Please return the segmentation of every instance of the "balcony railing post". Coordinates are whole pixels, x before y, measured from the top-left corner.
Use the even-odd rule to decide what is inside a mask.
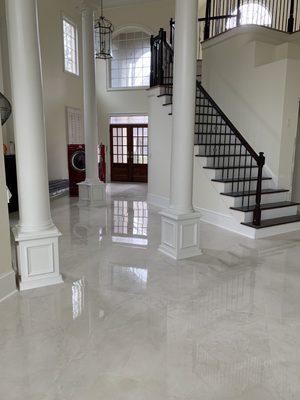
[[[158,58],[158,85],[163,85],[164,81],[164,71],[163,67],[164,53],[164,45],[166,38],[166,33],[162,27],[159,32],[159,39]]]
[[[151,53],[151,63],[150,80],[150,87],[156,86],[155,85],[155,61],[156,57],[154,43],[154,37],[152,34],[150,39]]]
[[[294,12],[295,4],[294,0],[291,0],[290,5],[290,10],[288,22],[288,31],[289,33],[293,33],[294,31]]]
[[[173,27],[174,21],[172,17],[170,20],[170,44],[173,48],[173,39],[174,41],[173,32]]]
[[[255,204],[255,208],[253,214],[253,223],[256,227],[261,225],[261,202],[262,188],[262,184],[263,168],[265,163],[265,159],[264,154],[265,153],[259,153],[259,158],[257,163],[258,165],[258,173],[257,186]]]
[[[241,24],[241,0],[238,0],[237,3],[237,26],[240,26]]]
[[[206,7],[205,23],[204,32],[204,40],[206,40],[210,38],[210,27],[211,9],[211,0],[207,0]]]

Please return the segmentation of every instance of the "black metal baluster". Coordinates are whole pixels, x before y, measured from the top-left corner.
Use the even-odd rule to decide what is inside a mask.
[[[210,34],[211,14],[212,1],[211,0],[207,0],[206,7],[205,23],[204,32],[204,40],[206,40],[210,38]]]
[[[262,189],[262,185],[263,167],[265,163],[265,160],[264,153],[260,152],[259,155],[257,162],[258,168],[258,176],[256,193],[255,200],[255,208],[253,214],[253,224],[257,226],[261,226],[261,203]]]
[[[290,0],[290,9],[288,23],[288,31],[289,33],[293,33],[294,31],[294,10],[295,2],[294,0]]]
[[[249,210],[250,202],[250,196],[252,184],[252,171],[253,161],[253,157],[251,156],[250,168],[249,175],[249,191],[248,202],[247,206]]]

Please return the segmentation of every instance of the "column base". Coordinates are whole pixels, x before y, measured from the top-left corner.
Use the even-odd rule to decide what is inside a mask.
[[[58,239],[61,234],[55,226],[43,231],[30,233],[24,232],[17,226],[12,229],[15,240],[17,253],[17,263],[19,279],[19,288],[21,291],[58,284],[63,283],[62,277],[59,271],[59,262]]]
[[[79,201],[82,202],[88,203],[92,205],[105,206],[106,204],[106,185],[102,182],[98,181],[92,182],[94,181],[88,181],[88,180],[77,184],[79,188]]]
[[[203,253],[200,249],[200,214],[196,212],[185,214],[179,214],[171,210],[166,210],[160,213],[161,217],[161,244],[159,248],[159,251],[177,260],[180,260],[200,255]]]

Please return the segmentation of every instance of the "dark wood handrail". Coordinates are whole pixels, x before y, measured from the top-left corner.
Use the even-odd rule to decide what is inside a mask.
[[[223,119],[230,128],[235,135],[251,155],[255,160],[258,164],[260,161],[260,155],[257,153],[255,151],[247,141],[226,115],[211,97],[207,92],[199,81],[197,81],[197,87],[204,93],[208,100],[212,103],[214,107],[222,117]]]

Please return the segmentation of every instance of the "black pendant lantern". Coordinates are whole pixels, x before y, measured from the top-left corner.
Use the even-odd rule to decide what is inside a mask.
[[[95,25],[95,57],[98,59],[112,59],[112,34],[114,29],[112,24],[109,20],[104,17],[103,12],[103,0],[101,0],[101,17],[96,20]]]
[[[1,93],[0,94],[0,110],[1,124],[4,125],[10,115],[12,110],[11,105],[7,98]]]

